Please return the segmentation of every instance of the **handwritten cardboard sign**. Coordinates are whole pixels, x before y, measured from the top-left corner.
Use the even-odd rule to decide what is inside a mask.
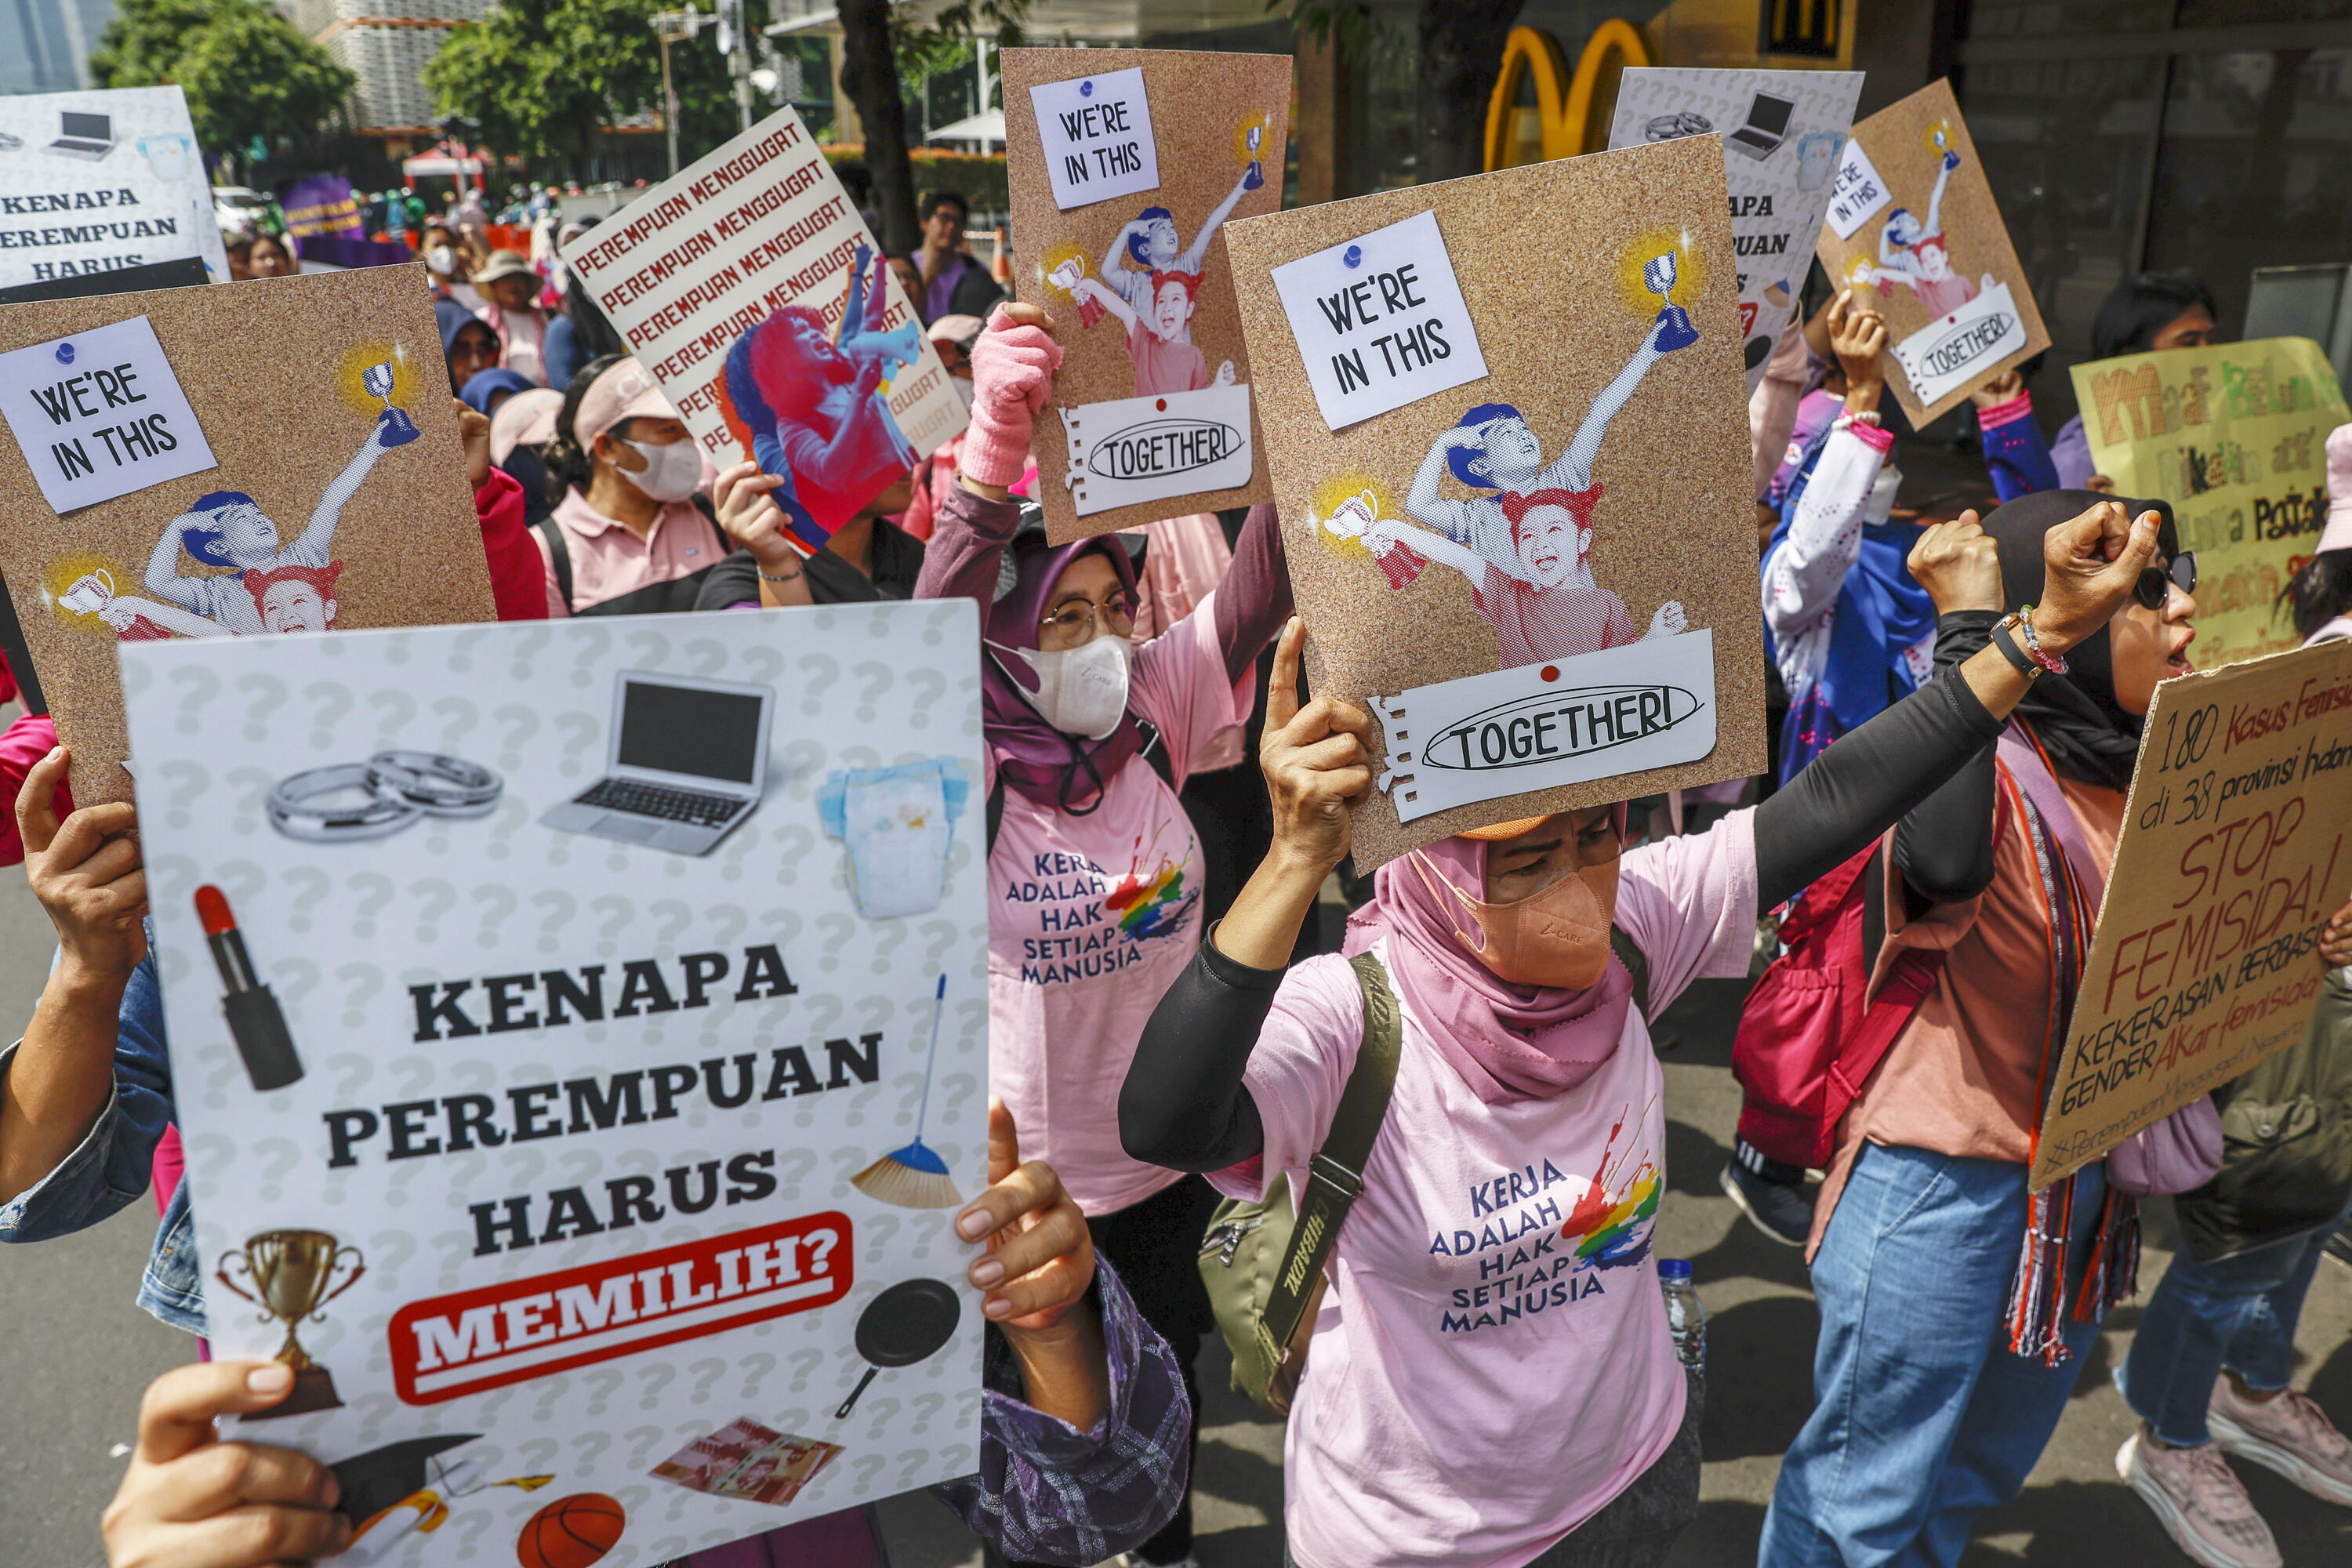
[[[1844,149],[1863,78],[1860,72],[1741,70],[1637,67],[1625,71],[1620,82],[1610,144],[1614,149],[1695,135],[1716,134],[1724,148],[1732,230],[1738,258],[1743,360],[1751,391],[1795,310]]]
[[[1315,688],[1370,706],[1380,731],[1377,786],[1357,809],[1354,845],[1361,866],[1469,827],[1754,773],[1762,767],[1760,660],[1747,498],[1750,474],[1724,155],[1712,141],[1690,138],[1339,202],[1231,225],[1234,274],[1254,363],[1265,369],[1260,407]],[[1318,289],[1297,307],[1271,284],[1279,268],[1411,225],[1437,233],[1486,373],[1334,430],[1318,398],[1309,360],[1328,323]]]
[[[819,550],[836,529],[968,423],[943,366],[849,196],[796,112],[788,106],[709,154],[574,240],[562,258],[614,321],[634,355],[653,374],[710,460],[722,468],[749,458],[792,482],[772,492],[803,546]]]
[[[82,805],[131,797],[116,652],[122,644],[491,619],[495,610],[430,295],[414,268],[384,268],[0,307],[0,359],[41,374],[7,373],[0,397],[0,566],[42,687],[73,756],[73,794]],[[62,473],[68,476],[61,510],[47,495]],[[59,454],[60,438],[79,441],[79,457]]]
[[[2121,495],[2170,501],[2183,547],[2199,556],[2197,661],[2205,668],[2293,647],[2298,640],[2276,603],[2299,560],[2314,548],[2328,511],[2325,446],[2328,433],[2347,419],[2346,401],[2325,352],[2307,339],[2261,340],[2134,355],[2074,365],[2072,376],[2095,469],[2113,478]]]
[[[186,258],[201,260],[213,282],[228,279],[226,260],[203,155],[198,148],[184,95],[178,85],[0,97],[0,289]]]
[[[0,408],[51,509],[61,513],[214,468],[215,461],[151,324],[142,317],[0,354]]]
[[[2320,931],[2352,889],[2352,643],[2337,642],[2177,678],[2157,688],[2069,1037],[2037,1139],[2031,1184],[2037,1190],[2096,1159],[2129,1136],[2305,1036],[2326,969],[2315,950]]]
[[[1253,504],[1270,496],[1260,452],[1250,359],[1242,335],[1223,232],[1228,220],[1278,209],[1291,78],[1289,57],[1160,50],[1008,49],[1003,55],[1011,196],[1023,259],[1013,277],[1017,297],[1053,314],[1066,357],[1056,375],[1052,416],[1038,420],[1035,447],[1049,537],[1062,542],[1191,512]],[[1073,179],[1074,139],[1088,143],[1086,159],[1103,162],[1103,140],[1137,140],[1136,167]]]
[[[1818,237],[1818,256],[1834,283],[1850,288],[1885,316],[1889,336],[1887,382],[1915,427],[1956,407],[1969,391],[2049,346],[2049,337],[1948,83],[1940,79],[1854,126],[1830,217]]]
[[[977,753],[978,624],[969,602],[938,602],[634,620],[625,636],[587,620],[359,633],[305,645],[268,637],[142,645],[124,657],[131,730],[142,763],[142,826],[209,1331],[215,1354],[277,1358],[298,1369],[294,1395],[234,1436],[295,1447],[336,1467],[367,1563],[586,1563],[640,1568],[975,1468],[982,1319],[952,1216],[985,1184],[986,926]],[[694,823],[596,804],[656,776],[719,805]]]

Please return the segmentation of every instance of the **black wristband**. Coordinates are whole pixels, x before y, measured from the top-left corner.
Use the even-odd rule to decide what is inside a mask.
[[[2036,680],[2043,672],[2043,667],[2036,662],[2019,646],[2004,620],[1992,627],[1991,643],[2029,681]]]

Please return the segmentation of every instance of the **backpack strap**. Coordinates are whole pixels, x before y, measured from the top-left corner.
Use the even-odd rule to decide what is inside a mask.
[[[1612,952],[1629,972],[1633,984],[1633,998],[1636,1008],[1646,1022],[1650,1016],[1649,997],[1649,969],[1645,956],[1629,934],[1612,923],[1610,929],[1609,938]]]
[[[1309,1163],[1307,1183],[1296,1197],[1296,1223],[1262,1314],[1265,1330],[1275,1346],[1288,1346],[1318,1289],[1340,1226],[1362,1186],[1362,1173],[1390,1105],[1402,1040],[1401,1013],[1383,966],[1376,955],[1365,952],[1349,960],[1363,994],[1364,1019],[1358,1057],[1321,1148]]]
[[[541,519],[533,527],[546,545],[561,597],[568,611],[573,605],[573,575],[568,543],[558,522],[551,515]]]

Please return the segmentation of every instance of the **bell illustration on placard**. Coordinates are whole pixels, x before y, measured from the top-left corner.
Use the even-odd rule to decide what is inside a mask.
[[[365,1269],[359,1248],[340,1245],[336,1237],[319,1231],[292,1229],[264,1232],[250,1237],[242,1248],[222,1256],[215,1277],[230,1291],[263,1308],[263,1317],[285,1323],[287,1338],[274,1358],[295,1372],[294,1391],[277,1406],[246,1415],[244,1420],[270,1419],[338,1407],[342,1404],[328,1369],[313,1361],[298,1342],[298,1329],[304,1321],[324,1321],[319,1309],[354,1284]],[[351,1271],[336,1283],[335,1271],[348,1258]],[[231,1267],[238,1267],[249,1289],[230,1276]]]
[[[382,401],[385,405],[379,419],[385,428],[383,444],[387,447],[405,444],[417,438],[420,433],[405,411],[392,402],[396,382],[394,363],[386,360],[368,366],[362,372],[362,384],[367,393]]]

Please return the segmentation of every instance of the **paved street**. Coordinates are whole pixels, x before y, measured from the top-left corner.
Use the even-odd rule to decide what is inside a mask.
[[[1663,1020],[1669,1122],[1668,1196],[1662,1215],[1661,1252],[1692,1258],[1711,1320],[1705,1508],[1675,1558],[1677,1568],[1716,1568],[1749,1562],[1780,1452],[1807,1412],[1814,1321],[1798,1254],[1769,1244],[1741,1224],[1716,1186],[1738,1104],[1727,1065],[1739,986],[1710,982]],[[111,1450],[131,1436],[138,1393],[149,1378],[191,1354],[191,1343],[131,1304],[154,1214],[143,1199],[104,1226],[66,1240],[0,1250],[0,1321],[7,1324],[9,1354],[0,1360],[0,1562],[26,1568],[83,1568],[100,1561],[94,1524],[123,1463]],[[2114,1475],[2111,1458],[2130,1423],[2108,1380],[2139,1317],[2132,1305],[2116,1312],[2084,1373],[2061,1430],[2020,1501],[1986,1518],[1964,1568],[2116,1561],[2166,1568],[2182,1561]],[[1205,1568],[1274,1568],[1279,1562],[1281,1429],[1230,1393],[1219,1354],[1202,1372],[1209,1387],[1200,1464],[1200,1559]],[[2341,1419],[2352,1420],[2352,1270],[2325,1263],[2303,1321],[2300,1343],[2317,1394]],[[2352,1513],[2313,1501],[2261,1469],[2245,1469],[2251,1489],[2296,1568],[2352,1561]],[[0,1019],[28,1015],[49,960],[48,927],[16,870],[0,873]],[[884,1511],[898,1568],[965,1568],[981,1561],[970,1539],[940,1505],[919,1493],[894,1500]],[[2150,1215],[2142,1283],[2152,1287],[2168,1256],[2169,1210],[2158,1204]]]

